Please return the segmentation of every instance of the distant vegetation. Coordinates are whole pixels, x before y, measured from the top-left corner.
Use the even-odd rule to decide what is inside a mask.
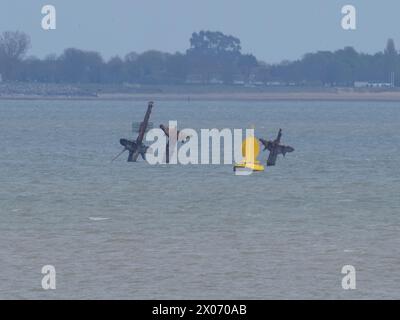
[[[396,86],[400,86],[400,56],[395,47],[393,40],[389,39],[383,52],[372,54],[359,53],[350,46],[333,52],[325,51],[305,54],[301,59],[271,65],[256,59],[255,55],[242,53],[240,39],[219,32],[203,31],[192,34],[189,47],[185,53],[168,53],[152,50],[141,53],[132,52],[122,57],[116,56],[106,62],[98,52],[86,51],[68,47],[61,55],[50,55],[43,59],[27,56],[30,46],[30,37],[24,33],[7,31],[0,34],[0,72],[3,81],[81,84],[89,83],[100,84],[152,84],[165,85],[200,84],[275,85],[312,86],[353,86],[355,82],[377,82],[386,83],[391,82],[394,76]]]

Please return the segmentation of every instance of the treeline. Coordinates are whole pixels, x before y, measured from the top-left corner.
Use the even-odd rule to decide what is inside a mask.
[[[3,81],[37,82],[46,83],[101,83],[119,84],[123,83],[150,84],[249,84],[261,85],[270,84],[353,86],[355,81],[390,82],[394,75],[396,85],[400,85],[400,56],[395,47],[394,41],[390,39],[384,51],[372,55],[357,52],[351,46],[334,52],[326,51],[305,54],[303,58],[295,61],[286,61],[279,64],[270,65],[258,60],[251,54],[243,54],[239,39],[219,32],[203,31],[192,34],[189,49],[184,53],[168,53],[152,50],[140,54],[132,52],[122,57],[117,56],[105,61],[98,52],[86,51],[73,48],[66,49],[61,55],[50,55],[43,59],[27,56],[30,46],[30,37],[24,33],[7,31],[0,34],[0,73]]]
[[[270,78],[277,79],[281,81],[301,83],[320,83],[324,85],[341,86],[353,86],[356,81],[361,82],[390,83],[393,81],[396,86],[400,86],[400,56],[395,47],[394,41],[389,38],[385,50],[372,55],[357,52],[353,47],[347,47],[333,52],[327,51],[320,51],[316,53],[308,53],[300,60],[292,62],[285,62],[268,68]]]

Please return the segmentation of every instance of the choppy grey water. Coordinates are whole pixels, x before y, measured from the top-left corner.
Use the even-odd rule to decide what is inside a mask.
[[[143,102],[43,101],[0,101],[0,298],[78,298],[145,299],[162,298],[253,299],[284,298],[304,299],[400,298],[400,125],[400,107],[399,103],[289,102],[156,102],[151,119],[157,124],[176,119],[180,128],[245,128],[255,124],[257,135],[274,139],[280,126],[284,129],[282,141],[296,148],[295,152],[279,159],[278,165],[261,173],[243,177],[234,176],[231,166],[151,166],[143,161],[135,164],[125,162],[125,156],[110,164],[110,159],[120,151],[119,138],[129,136],[131,121],[142,120],[147,104]],[[41,267],[48,264],[54,265],[57,273],[57,290],[43,291]],[[357,271],[357,290],[343,291],[341,268],[350,263]]]

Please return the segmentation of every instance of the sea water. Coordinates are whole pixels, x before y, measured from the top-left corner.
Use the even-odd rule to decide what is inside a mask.
[[[82,299],[156,299],[307,299],[400,298],[400,103],[360,102],[293,102],[155,101],[151,120],[155,126],[177,119],[179,128],[254,128],[258,137],[274,139],[280,127],[283,131],[282,143],[295,147],[295,152],[279,157],[276,166],[249,176],[235,176],[231,165],[150,165],[144,162],[126,163],[126,153],[114,162],[109,161],[122,149],[118,139],[132,137],[131,122],[143,120],[147,103],[143,101],[14,101],[1,100],[0,105],[0,298],[47,299],[77,298]],[[345,265],[353,265],[356,271],[356,290],[343,290],[341,269]],[[43,265],[52,265],[56,269],[56,290],[42,290]],[[264,163],[268,154],[262,153],[259,159]]]

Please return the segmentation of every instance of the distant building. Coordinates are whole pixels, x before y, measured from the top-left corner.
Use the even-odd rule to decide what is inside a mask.
[[[124,82],[123,85],[124,87],[128,88],[132,88],[137,89],[141,88],[141,84],[133,83]]]
[[[369,83],[369,82],[356,81],[355,83],[354,81],[354,87],[357,88],[363,88],[368,87]]]
[[[284,86],[285,84],[281,82],[277,81],[269,81],[268,83],[267,81],[267,86]]]
[[[212,78],[209,80],[209,84],[220,85],[224,83],[221,79],[216,78]]]
[[[252,84],[256,86],[264,86],[265,85],[264,82],[260,81],[252,81]]]
[[[354,82],[354,87],[357,88],[388,88],[392,87],[392,84],[390,83],[371,82],[362,81],[358,81]]]
[[[245,85],[245,81],[243,80],[234,80],[233,83],[235,85]]]

